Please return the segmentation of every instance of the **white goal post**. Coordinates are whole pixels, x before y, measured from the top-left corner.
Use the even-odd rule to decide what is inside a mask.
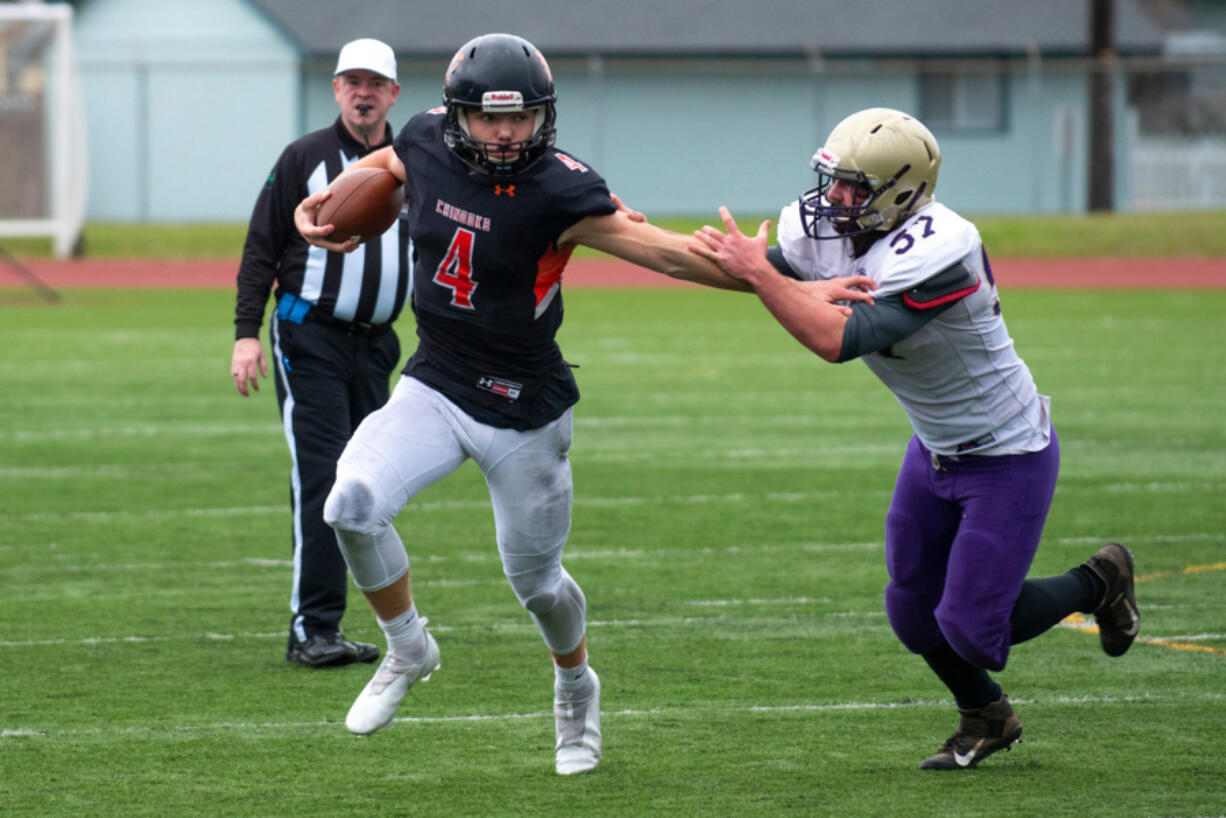
[[[84,112],[72,38],[73,8],[65,3],[0,3],[0,211],[0,238],[51,236],[56,257],[70,256],[80,236],[84,218],[88,178],[88,159]]]

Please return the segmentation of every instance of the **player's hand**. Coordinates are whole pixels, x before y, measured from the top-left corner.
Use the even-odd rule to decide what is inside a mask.
[[[641,212],[632,209],[625,205],[623,201],[615,194],[609,194],[619,213],[624,213],[630,221],[638,223],[648,223],[647,217]]]
[[[252,390],[258,391],[259,387],[257,374],[267,377],[268,369],[262,345],[258,338],[241,338],[236,341],[232,357],[231,370],[231,375],[239,394],[245,397],[249,395],[248,384]]]
[[[319,208],[331,195],[331,190],[325,189],[302,200],[295,209],[293,216],[295,226],[307,242],[330,251],[348,253],[360,245],[353,237],[341,243],[326,238],[335,230],[332,225],[315,225],[315,215]]]
[[[798,282],[798,288],[807,295],[828,303],[835,303],[851,301],[858,301],[870,304],[875,303],[870,291],[877,288],[876,282],[868,276],[854,275],[855,276],[838,277],[822,280]],[[846,313],[850,314],[849,308]]]
[[[722,232],[709,224],[693,233],[697,241],[689,245],[689,250],[715,263],[731,277],[752,285],[764,275],[775,271],[766,258],[767,241],[770,224],[769,220],[762,222],[754,236],[747,236],[741,233],[734,219],[726,207],[720,207],[719,212],[727,232]]]

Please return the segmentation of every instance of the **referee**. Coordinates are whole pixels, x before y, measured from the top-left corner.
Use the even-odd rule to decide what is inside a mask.
[[[259,387],[257,375],[268,377],[268,363],[258,336],[265,308],[275,282],[276,309],[269,322],[279,411],[292,462],[290,485],[293,549],[293,568],[287,660],[316,668],[377,660],[377,646],[345,640],[340,629],[348,588],[347,569],[332,529],[322,521],[322,507],[335,479],[335,463],[355,428],[366,415],[386,402],[390,375],[400,361],[400,343],[391,326],[408,300],[411,248],[404,216],[383,236],[367,242],[350,254],[333,253],[307,244],[294,226],[293,211],[300,200],[321,190],[353,161],[392,142],[392,130],[386,118],[399,93],[394,52],[388,45],[374,39],[358,39],[341,48],[332,84],[340,115],[332,126],[306,135],[285,147],[254,205],[237,277],[236,328],[231,374],[240,396]]]

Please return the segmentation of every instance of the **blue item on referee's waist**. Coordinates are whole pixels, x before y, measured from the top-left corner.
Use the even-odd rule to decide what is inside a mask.
[[[301,324],[313,304],[290,293],[283,293],[279,298],[276,316],[282,320],[294,323]]]

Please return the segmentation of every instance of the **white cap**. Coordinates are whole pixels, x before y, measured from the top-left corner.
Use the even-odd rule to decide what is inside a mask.
[[[345,44],[340,51],[334,76],[350,70],[368,70],[381,75],[397,83],[396,60],[392,48],[381,41],[369,38],[361,38]]]

